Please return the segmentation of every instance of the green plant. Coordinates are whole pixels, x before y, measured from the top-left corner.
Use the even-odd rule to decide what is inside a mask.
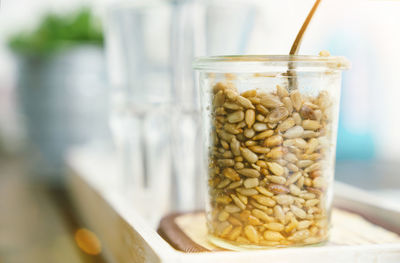
[[[51,13],[47,14],[36,29],[30,32],[20,32],[11,37],[8,43],[10,48],[17,53],[29,55],[47,55],[72,46],[86,43],[90,43],[98,45],[103,45],[103,36],[101,27],[96,22],[89,8],[86,7],[79,10],[75,13],[61,16],[57,14]]]

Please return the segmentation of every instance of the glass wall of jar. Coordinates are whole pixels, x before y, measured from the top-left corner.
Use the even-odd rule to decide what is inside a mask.
[[[194,67],[198,72],[202,101],[203,122],[206,137],[205,144],[208,193],[206,212],[210,241],[218,246],[234,250],[296,246],[320,243],[328,239],[332,192],[339,102],[342,70],[348,67],[347,59],[340,57],[296,56],[233,56],[231,57],[210,57],[200,58],[195,61]]]

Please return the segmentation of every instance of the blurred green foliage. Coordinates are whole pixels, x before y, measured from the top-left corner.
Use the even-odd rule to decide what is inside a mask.
[[[103,36],[101,26],[94,18],[89,8],[85,7],[72,14],[62,15],[51,13],[46,15],[36,29],[31,32],[20,32],[11,37],[8,43],[11,49],[19,54],[30,55],[48,55],[70,47],[82,44],[88,44],[103,45]]]

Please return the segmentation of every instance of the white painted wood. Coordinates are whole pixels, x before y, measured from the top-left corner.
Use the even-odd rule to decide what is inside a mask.
[[[335,182],[335,188],[334,205],[340,207],[350,210],[368,217],[374,221],[384,223],[386,227],[390,227],[390,229],[400,233],[400,203],[390,199],[381,197],[362,190],[358,188],[339,182]]]
[[[151,226],[140,216],[123,196],[115,189],[100,182],[104,178],[103,171],[111,172],[104,160],[100,162],[91,156],[83,154],[70,155],[69,164],[68,186],[76,205],[87,223],[100,237],[112,262],[181,263],[251,263],[265,262],[284,263],[292,262],[301,263],[322,262],[326,263],[341,262],[374,263],[378,262],[391,263],[400,263],[400,243],[390,244],[381,244],[350,246],[340,245],[336,246],[330,245],[315,247],[307,247],[238,252],[209,252],[189,254],[177,251],[161,238]],[[377,197],[359,189],[338,182],[335,186],[335,205],[347,209],[354,211],[375,219],[394,228],[400,228],[400,210],[397,204]]]

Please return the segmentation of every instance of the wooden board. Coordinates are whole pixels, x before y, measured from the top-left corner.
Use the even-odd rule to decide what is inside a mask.
[[[383,243],[392,244],[400,243],[400,236],[396,233],[390,231],[384,228],[374,224],[368,221],[360,215],[339,209],[334,209],[332,213],[332,226],[330,238],[328,242],[323,246],[335,246],[346,245],[351,246],[362,245],[379,244]],[[189,213],[176,213],[166,216],[161,220],[158,232],[163,238],[175,248],[184,252],[196,252],[223,251],[208,241],[207,236],[206,220],[203,211]]]
[[[307,263],[320,262],[328,263],[333,262],[375,262],[396,263],[400,262],[400,242],[396,242],[398,237],[393,232],[400,228],[400,207],[361,190],[338,183],[335,186],[335,205],[343,210],[352,210],[352,215],[341,211],[336,224],[343,231],[333,232],[332,238],[340,242],[330,242],[326,246],[277,249],[239,252],[219,251],[200,253],[185,253],[175,249],[159,235],[143,217],[136,212],[129,201],[116,191],[99,182],[106,163],[97,161],[93,158],[89,158],[96,164],[87,169],[88,164],[82,165],[82,158],[76,158],[72,156],[69,161],[69,171],[68,182],[70,191],[75,200],[76,205],[87,222],[103,241],[111,260],[117,262],[154,262],[170,263],[174,262],[187,263],[199,263],[216,262],[220,263],[259,262],[272,262],[276,263],[285,262]],[[196,235],[186,229],[189,219],[184,217],[177,223],[187,236],[197,240],[196,243],[202,246],[208,247],[203,241],[198,241]],[[349,230],[355,232],[343,242],[341,235],[347,235]],[[201,224],[202,217],[195,217],[197,224]],[[368,218],[368,222],[363,218]]]

